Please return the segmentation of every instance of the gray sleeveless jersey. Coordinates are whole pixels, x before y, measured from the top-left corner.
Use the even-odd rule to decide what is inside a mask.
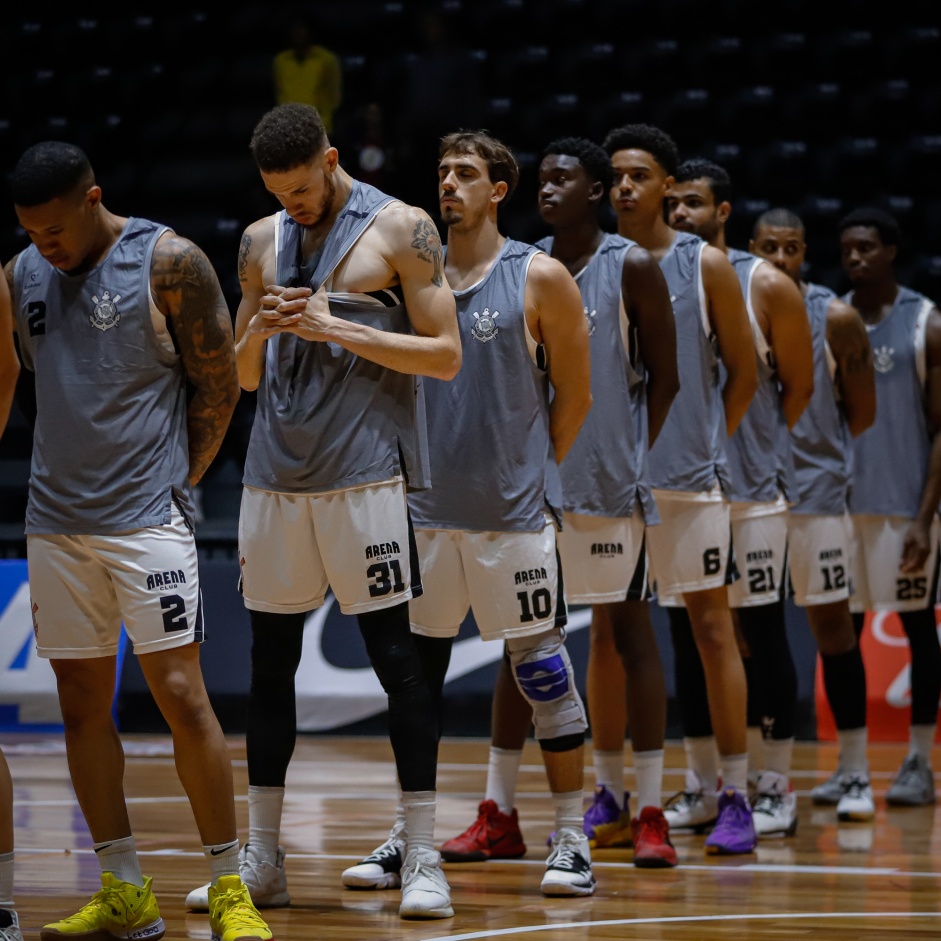
[[[889,313],[880,323],[867,326],[874,359],[876,394],[876,416],[874,424],[853,441],[853,480],[850,496],[850,512],[856,514],[891,515],[914,518],[918,510],[928,471],[931,442],[925,412],[925,338],[927,318],[935,304],[924,296],[900,286],[896,300]],[[852,304],[852,294],[843,299]]]
[[[169,523],[172,500],[193,520],[186,426],[186,384],[179,356],[159,344],[150,310],[150,271],[154,244],[166,228],[145,219],[130,218],[105,259],[90,272],[72,277],[50,266],[32,245],[20,254],[15,264],[13,302],[24,365],[35,372],[37,406],[26,522],[26,533],[61,534],[109,534]]]
[[[794,468],[787,425],[781,406],[780,388],[771,351],[756,318],[751,295],[752,279],[757,267],[767,262],[748,252],[730,249],[727,253],[739,279],[756,345],[759,384],[747,411],[735,432],[729,439],[727,449],[732,485],[730,496],[733,501],[769,503],[776,501],[781,493],[791,500],[795,495]],[[724,368],[720,372],[723,383],[726,375]]]
[[[258,388],[256,412],[245,463],[243,482],[250,487],[277,492],[318,493],[405,476],[409,488],[423,488],[429,485],[422,386],[417,377],[394,371],[358,356],[333,343],[309,342],[287,332],[267,339],[264,372]],[[367,184],[354,182],[350,196],[328,235],[312,274],[304,271],[301,249],[303,229],[282,212],[277,220],[277,263],[279,283],[286,286],[308,284],[315,291],[329,276],[374,219],[377,212],[393,199]],[[388,289],[366,294],[329,294],[332,315],[388,332],[409,333],[412,329],[398,289]]]
[[[681,386],[649,458],[651,484],[655,488],[688,492],[704,492],[712,490],[718,481],[727,494],[730,488],[729,471],[725,453],[726,430],[721,393],[718,355],[708,318],[701,274],[701,254],[706,242],[696,236],[679,232],[660,263],[669,288],[676,322],[678,367]]]
[[[834,366],[827,342],[827,322],[829,306],[836,296],[829,288],[809,283],[804,300],[812,334],[814,373],[814,390],[810,402],[792,430],[791,436],[797,483],[797,502],[790,510],[794,513],[812,515],[841,515],[846,511],[850,479],[850,434],[844,413],[839,404],[838,391],[833,379]]]
[[[625,255],[637,243],[607,232],[597,251],[576,278],[581,293],[590,339],[592,406],[574,443],[560,466],[565,510],[573,513],[613,518],[631,516],[638,502],[648,524],[660,521],[647,478],[647,421],[645,376],[632,329],[627,321],[622,300],[622,278]],[[536,244],[551,255],[553,239],[550,235]]]
[[[561,484],[549,433],[549,384],[545,373],[533,363],[527,344],[524,299],[526,277],[533,257],[539,252],[534,246],[507,239],[489,272],[476,285],[455,293],[463,350],[463,366],[454,380],[447,382],[432,379],[425,382],[433,486],[430,490],[410,495],[409,502],[415,527],[484,531],[539,531],[544,528],[546,510],[561,513]]]

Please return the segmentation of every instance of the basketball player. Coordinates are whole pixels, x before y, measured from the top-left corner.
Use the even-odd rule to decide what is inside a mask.
[[[598,216],[611,184],[611,160],[597,144],[582,138],[564,138],[547,145],[540,164],[538,208],[554,234],[536,245],[566,266],[578,284],[590,339],[592,409],[561,467],[565,514],[559,544],[568,602],[593,605],[588,673],[589,713],[591,717],[596,784],[593,802],[584,815],[583,828],[591,846],[634,845],[634,865],[645,867],[676,865],[676,856],[660,809],[666,705],[662,666],[644,595],[646,584],[645,524],[657,522],[656,508],[645,480],[647,436],[654,442],[678,388],[675,329],[666,283],[657,261],[637,245],[601,229]],[[513,801],[519,764],[533,712],[516,688],[507,659],[502,660],[493,703],[491,749],[486,792],[479,819],[465,833],[441,846],[445,858],[455,861],[504,857],[508,832],[519,832]],[[638,789],[638,816],[631,819],[624,790],[625,670]]]
[[[583,759],[586,718],[564,642],[566,611],[556,547],[556,529],[562,513],[558,464],[570,450],[591,404],[588,332],[577,285],[564,266],[532,246],[506,238],[498,227],[499,210],[515,189],[520,175],[515,157],[505,145],[482,131],[460,131],[444,136],[439,150],[438,190],[442,221],[449,228],[445,271],[455,296],[464,350],[464,367],[454,384],[427,383],[428,423],[433,489],[410,497],[426,591],[409,605],[413,632],[450,643],[470,608],[484,640],[504,640],[514,678],[523,697],[530,703],[555,807],[556,830],[541,887],[546,896],[591,895],[595,887],[588,842],[582,832]],[[344,884],[368,886],[371,874],[369,859],[345,872]],[[443,687],[443,670],[432,680],[436,690]]]
[[[239,394],[230,316],[215,273],[199,248],[156,222],[109,213],[86,153],[68,143],[42,142],[22,153],[10,178],[16,215],[32,244],[6,264],[21,355],[35,377],[37,405],[26,526],[30,588],[38,655],[49,658],[56,675],[71,780],[101,867],[102,888],[77,914],[42,928],[40,939],[162,937],[164,929],[149,878],[142,877],[123,790],[124,754],[111,714],[120,626],[122,619],[149,687],[172,733],[177,771],[189,799],[213,877],[208,891],[211,932],[225,941],[272,938],[240,877],[231,765],[223,734],[208,699],[198,659],[203,630],[191,493],[218,451]]]
[[[724,772],[725,788],[718,802],[719,820],[706,842],[707,853],[751,853],[757,841],[747,796],[746,693],[744,672],[729,607],[727,585],[732,569],[728,495],[731,485],[725,450],[726,430],[733,435],[747,409],[758,384],[755,351],[748,316],[736,273],[725,254],[696,236],[672,230],[664,219],[664,202],[673,184],[678,162],[677,146],[663,130],[643,124],[619,127],[608,133],[603,146],[612,159],[615,180],[609,197],[617,215],[619,234],[640,244],[658,260],[666,276],[676,321],[678,364],[682,384],[650,457],[650,478],[662,522],[647,533],[651,566],[659,595],[683,595],[706,676],[710,713]],[[720,386],[718,366],[720,358],[726,370],[725,384]]]
[[[874,425],[853,442],[854,480],[849,502],[854,532],[854,594],[850,602],[859,635],[866,610],[897,612],[909,641],[911,656],[911,710],[909,752],[885,798],[890,805],[923,806],[935,802],[934,780],[930,762],[941,693],[941,653],[933,608],[937,598],[939,506],[941,491],[941,315],[933,301],[897,282],[894,266],[900,242],[900,230],[895,218],[878,209],[862,208],[848,214],[839,224],[843,268],[853,287],[843,298],[859,311],[867,327],[873,352],[877,406]]]
[[[875,419],[876,401],[871,352],[865,327],[858,313],[825,287],[801,280],[806,254],[805,231],[801,219],[788,209],[771,209],[756,220],[749,249],[788,275],[801,290],[813,339],[814,359],[814,392],[810,403],[792,430],[791,443],[797,482],[797,501],[791,506],[788,530],[790,579],[796,604],[804,607],[820,653],[825,688],[834,714],[841,756],[841,768],[832,785],[839,820],[870,821],[874,815],[867,756],[865,671],[850,614],[848,569],[850,532],[847,513],[851,474],[851,439],[863,433]]]
[[[339,163],[315,107],[287,103],[269,110],[255,126],[250,147],[265,187],[285,208],[250,225],[243,235],[238,263],[242,294],[236,321],[239,380],[245,389],[258,389],[257,409],[246,460],[239,529],[242,593],[253,625],[252,678],[247,729],[250,834],[242,855],[242,873],[263,906],[289,904],[283,850],[279,843],[286,774],[296,740],[294,677],[299,662],[306,614],[322,605],[329,585],[344,613],[356,615],[370,660],[389,698],[390,737],[402,790],[408,833],[401,878],[403,918],[436,918],[452,916],[449,889],[433,844],[437,747],[440,732],[419,652],[409,628],[408,601],[422,592],[405,492],[428,484],[419,374],[450,381],[460,368],[461,352],[453,297],[444,276],[439,235],[428,215],[351,178]],[[199,888],[186,901],[193,908],[206,904]]]
[[[9,769],[5,756],[0,749],[0,941],[23,941],[13,897],[14,872],[13,787]],[[6,278],[0,278],[0,437],[7,424],[20,370],[20,365],[14,343],[12,306],[9,288]]]
[[[699,157],[681,163],[667,201],[669,224],[678,231],[692,232],[725,253],[735,268],[746,302],[758,359],[759,388],[737,430],[729,439],[727,449],[731,474],[731,526],[737,561],[744,577],[729,586],[729,601],[748,652],[747,661],[749,713],[754,715],[764,734],[763,765],[756,763],[749,769],[757,781],[754,809],[755,830],[760,835],[794,833],[797,824],[796,799],[789,782],[797,693],[797,677],[786,634],[783,594],[789,501],[797,499],[788,433],[805,409],[813,393],[813,356],[811,334],[800,291],[788,277],[751,253],[728,247],[725,228],[731,212],[731,182],[726,169]],[[660,598],[660,604],[669,607],[676,668],[676,687],[686,734],[684,743],[689,760],[687,789],[668,809],[670,824],[700,828],[715,818],[715,760],[702,769],[694,763],[699,756],[713,751],[705,678],[681,600]]]

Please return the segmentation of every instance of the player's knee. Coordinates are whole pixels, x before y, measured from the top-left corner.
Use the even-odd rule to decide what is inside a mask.
[[[536,738],[543,744],[570,736],[583,735],[587,729],[586,713],[575,683],[574,673],[560,630],[554,629],[546,633],[506,641],[515,680],[522,694],[532,706]]]

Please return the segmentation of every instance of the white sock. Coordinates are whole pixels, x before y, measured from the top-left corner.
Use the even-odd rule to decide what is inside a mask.
[[[722,769],[723,787],[733,787],[747,795],[748,763],[748,756],[747,752],[739,755],[719,756]]]
[[[280,834],[285,788],[252,786],[248,787],[249,829],[248,841],[259,858],[272,863],[276,862]]]
[[[612,793],[620,804],[625,790],[624,777],[624,748],[613,751],[593,750],[593,763],[596,786],[603,785]]]
[[[716,790],[718,783],[718,756],[714,736],[703,736],[705,737],[683,738],[688,768],[696,773],[700,780],[704,789],[708,791]]]
[[[553,793],[552,798],[555,809],[556,832],[564,828],[574,829],[580,834],[582,833],[583,817],[583,794],[581,790],[571,792]]]
[[[779,740],[771,739],[766,740],[764,744],[765,761],[763,770],[770,770],[789,778],[792,762],[794,739],[788,738]]]
[[[13,893],[14,871],[14,851],[6,853],[0,853],[0,908],[8,910],[14,910]]]
[[[501,813],[510,814],[515,804],[515,795],[519,768],[523,752],[519,750],[510,750],[490,746],[485,800],[493,800],[497,805]]]
[[[399,833],[403,839],[407,838],[405,811],[403,803],[401,786],[397,784],[397,789],[398,799],[396,809],[395,820],[393,826],[393,832]]]
[[[240,847],[239,840],[236,839],[228,843],[202,846],[209,861],[211,873],[211,881],[214,885],[221,876],[234,875],[239,875],[239,860],[238,856]]]
[[[923,757],[930,767],[931,761],[931,754],[936,730],[935,725],[910,725],[910,743],[909,754]]]
[[[434,850],[434,839],[436,800],[436,791],[429,791],[402,792],[402,804],[404,813],[407,836],[406,853],[416,848]]]
[[[637,789],[637,802],[635,816],[639,817],[642,809],[648,806],[661,808],[661,797],[664,760],[664,753],[663,749],[641,752],[634,752],[634,764]]]
[[[118,881],[131,883],[137,886],[143,886],[144,881],[141,871],[133,836],[129,836],[122,839],[92,844],[103,874],[110,871]]]
[[[762,729],[757,726],[749,726],[747,729],[747,743],[749,772],[756,777],[766,767],[765,748],[765,743],[763,737]]]
[[[867,754],[867,729],[865,726],[860,728],[847,730],[838,730],[837,735],[840,753],[840,759],[844,773],[858,773],[868,777],[869,769]]]

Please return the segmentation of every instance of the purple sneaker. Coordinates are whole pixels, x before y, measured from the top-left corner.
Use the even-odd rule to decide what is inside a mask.
[[[632,845],[632,837],[630,825],[629,792],[625,792],[623,808],[619,807],[617,800],[604,784],[595,787],[593,798],[584,815],[582,828],[591,848],[602,847],[628,847]],[[549,836],[548,843],[551,847],[555,833]]]
[[[751,809],[744,794],[732,787],[728,787],[720,794],[718,800],[718,818],[715,826],[705,843],[706,853],[728,855],[752,853],[757,845],[757,836],[753,822]]]

